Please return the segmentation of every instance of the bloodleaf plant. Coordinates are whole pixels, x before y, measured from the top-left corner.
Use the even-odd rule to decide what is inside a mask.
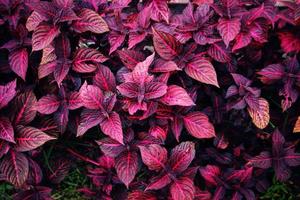
[[[128,188],[130,184],[133,180],[139,169],[139,160],[140,160],[138,152],[138,146],[147,146],[151,144],[159,144],[160,142],[159,140],[152,136],[142,132],[135,137],[135,135],[132,129],[128,129],[124,134],[124,142],[123,144],[113,139],[107,137],[100,140],[96,141],[100,148],[103,153],[107,156],[115,158],[115,167],[117,174],[119,178],[126,186]]]
[[[186,199],[193,199],[195,194],[195,189],[193,181],[194,176],[198,168],[196,167],[189,167],[195,156],[195,144],[192,142],[183,142],[172,149],[169,159],[167,150],[163,147],[157,144],[152,144],[147,147],[139,146],[143,162],[150,170],[156,171],[160,174],[151,178],[150,182],[146,189],[147,190],[158,190],[170,185],[170,197],[175,200]]]
[[[259,154],[259,155],[249,159],[248,164],[248,165],[259,168],[266,169],[273,167],[277,180],[282,181],[287,181],[290,177],[291,175],[291,171],[289,167],[298,166],[300,165],[300,154],[295,152],[295,145],[287,142],[278,129],[277,129],[273,132],[272,137],[272,150],[270,151],[264,151]]]
[[[208,186],[215,188],[214,194],[213,195],[212,200],[225,199],[231,192],[231,200],[241,199],[245,198],[249,200],[256,200],[255,195],[252,189],[254,185],[252,178],[252,173],[253,169],[252,167],[238,170],[230,169],[223,171],[217,166],[213,165],[208,165],[205,167],[201,167],[199,170],[202,176],[205,180]]]
[[[226,98],[235,98],[234,100],[230,102],[229,107],[229,109],[233,109],[240,110],[247,108],[249,114],[252,119],[252,121],[257,127],[262,129],[266,127],[268,124],[270,119],[269,112],[269,103],[265,99],[260,97],[261,91],[260,89],[253,87],[250,86],[252,82],[252,81],[239,74],[231,73],[233,74],[231,74],[236,85],[231,85],[227,90],[225,99]]]
[[[274,64],[272,64],[267,66],[257,73],[258,74],[260,75],[260,80],[265,84],[273,84],[273,83],[281,81],[283,83],[283,87],[279,90],[279,96],[282,96],[283,98],[281,101],[281,106],[284,112],[285,111],[293,105],[297,99],[299,95],[297,88],[298,84],[299,86],[300,76],[300,69],[298,61],[296,56],[292,56],[294,57],[288,58],[282,63]]]

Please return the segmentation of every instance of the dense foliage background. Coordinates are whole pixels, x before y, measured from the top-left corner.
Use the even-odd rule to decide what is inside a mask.
[[[283,0],[194,0],[184,5],[173,5],[164,0],[114,0],[110,2],[103,0],[55,0],[51,1],[29,0],[0,0],[0,165],[1,193],[12,195],[13,199],[76,199],[70,196],[75,192],[78,198],[103,200],[116,199],[145,199],[149,200],[164,199],[182,200],[239,199],[253,200],[259,198],[270,199],[279,194],[279,198],[288,199],[296,198],[300,184],[299,166],[300,156],[297,152],[300,128],[299,107],[300,66],[298,61],[300,48],[300,2]]]

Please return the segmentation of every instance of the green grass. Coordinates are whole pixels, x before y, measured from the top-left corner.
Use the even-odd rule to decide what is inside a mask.
[[[68,174],[68,175],[63,181],[58,188],[54,189],[52,193],[52,198],[56,200],[67,200],[65,199],[72,200],[82,200],[84,199],[83,196],[76,190],[86,185],[88,185],[88,181],[86,176],[77,168],[76,168]]]
[[[3,200],[1,199],[6,200],[12,200],[13,188],[13,186],[11,185],[6,183],[2,183],[1,185],[0,183],[0,199]]]
[[[267,189],[267,190],[260,198],[260,199],[265,200],[295,200],[296,198],[290,188],[288,184],[277,181],[274,176],[273,181],[272,185]]]

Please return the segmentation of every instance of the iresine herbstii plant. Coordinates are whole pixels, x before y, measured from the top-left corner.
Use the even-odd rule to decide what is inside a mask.
[[[300,153],[297,153],[300,129],[299,104],[300,1],[278,0],[191,0],[185,4],[175,5],[166,0],[81,0],[0,0],[0,181],[12,185],[13,199],[51,200],[58,197],[52,193],[60,194],[61,184],[71,171],[81,171],[85,177],[84,185],[76,184],[78,193],[85,199],[109,200],[113,199],[124,200],[150,199],[195,200],[243,199],[254,200],[266,192],[274,177],[298,193],[299,177]]]

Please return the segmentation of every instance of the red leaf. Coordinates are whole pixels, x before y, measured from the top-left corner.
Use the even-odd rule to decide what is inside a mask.
[[[113,112],[109,114],[110,115],[106,117],[108,118],[104,118],[102,122],[100,122],[100,126],[103,133],[107,135],[113,139],[123,144],[123,134],[121,121],[119,116],[120,115],[115,112]]]
[[[116,87],[116,82],[114,74],[113,74],[109,68],[105,66],[102,66],[98,68],[98,70],[93,78],[93,84],[97,86],[101,89],[105,91],[114,91]]]
[[[58,108],[58,109],[54,114],[54,119],[59,128],[60,132],[63,133],[65,132],[67,125],[68,121],[69,111],[66,105],[63,105]]]
[[[184,68],[186,73],[191,77],[196,80],[200,81],[200,82],[213,85],[217,87],[219,87],[215,70],[212,64],[207,60],[203,58],[195,57],[197,58],[190,62],[189,62],[185,68]]]
[[[135,176],[138,171],[138,156],[136,152],[125,151],[116,158],[115,164],[115,168],[117,172],[117,174],[119,178],[126,186],[128,188],[130,183],[132,182]]]
[[[190,113],[183,118],[184,120],[184,124],[189,133],[193,136],[200,139],[207,138],[211,138],[216,136],[215,133],[214,127],[213,126],[209,121],[208,117],[204,114],[200,112],[194,112]]]
[[[24,154],[16,152],[15,152],[11,150],[4,158],[1,163],[0,166],[1,173],[5,175],[6,179],[11,183],[17,187],[19,187],[23,185],[27,178],[28,177],[29,167],[28,161]]]
[[[173,182],[170,188],[170,193],[172,197],[172,199],[177,200],[193,200],[194,198],[194,194],[195,190],[193,180],[190,179],[186,177],[183,177],[178,179]]]
[[[125,49],[121,50],[118,50],[117,52],[122,62],[127,68],[132,69],[140,62],[144,61],[145,59],[144,55],[141,53],[137,51]]]
[[[217,28],[227,48],[229,45],[230,41],[234,40],[237,35],[240,31],[241,27],[241,24],[240,19],[236,18],[228,20],[230,19],[227,19],[221,18],[218,23],[218,24]]]
[[[95,71],[97,69],[98,63],[102,63],[106,61],[109,58],[107,58],[99,52],[97,50],[89,48],[81,48],[76,51],[74,60],[73,61],[73,70],[77,72],[83,73],[87,73]]]
[[[139,92],[139,88],[138,84],[130,82],[126,82],[128,83],[122,83],[121,85],[117,86],[118,91],[124,96],[130,98],[134,98],[138,97]]]
[[[208,50],[208,54],[214,59],[219,62],[224,63],[230,62],[231,61],[231,57],[230,52],[225,46],[223,43],[215,43],[211,45]]]
[[[148,100],[153,99],[157,99],[157,98],[161,97],[166,94],[167,90],[167,88],[168,88],[166,84],[158,82],[152,82],[148,84],[147,84],[145,88],[145,91],[144,98]]]
[[[217,179],[216,178],[220,176],[220,169],[216,166],[212,165],[208,165],[205,167],[199,168],[200,173],[207,183],[211,184],[215,186],[219,183],[216,182]]]
[[[36,51],[41,50],[48,46],[54,39],[54,38],[58,36],[60,32],[58,28],[54,26],[50,26],[45,24],[40,24],[35,30],[33,33],[32,38],[32,51]]]
[[[111,32],[108,37],[108,40],[110,44],[110,49],[109,54],[113,53],[115,51],[121,46],[125,39],[125,35],[120,33],[115,32]]]
[[[168,173],[164,173],[164,174],[151,178],[150,183],[145,190],[157,190],[161,189],[166,186],[172,182],[172,180],[169,174]]]
[[[183,129],[183,121],[181,117],[175,116],[174,116],[173,120],[171,122],[171,128],[174,135],[177,141],[179,142],[179,140],[181,133]]]
[[[174,61],[166,61],[162,59],[158,59],[155,61],[154,68],[153,67],[152,72],[170,72],[174,71],[181,70]]]
[[[168,33],[163,32],[156,30],[153,28],[152,27],[153,37],[153,43],[156,51],[163,59],[167,60],[171,60],[173,59],[181,53],[182,49],[181,43],[177,41],[175,37],[174,37]]]
[[[262,71],[260,71],[256,73],[262,76],[260,77],[259,77],[262,82],[266,84],[270,84],[278,80],[282,79],[285,74],[285,70],[283,65],[279,64],[271,64],[261,70]]]
[[[53,95],[47,95],[43,97],[34,105],[34,109],[43,114],[51,114],[55,112],[58,108],[60,105],[60,101],[57,96]]]
[[[95,126],[99,124],[103,119],[99,110],[94,110],[84,109],[81,114],[79,124],[77,130],[77,137],[84,135],[86,131]]]
[[[45,17],[44,17],[37,12],[35,11],[33,11],[29,17],[27,19],[26,23],[26,27],[28,31],[34,31],[41,22],[45,20]]]
[[[108,137],[97,141],[96,141],[98,145],[99,145],[101,150],[106,156],[115,157],[116,157],[122,152],[126,149],[125,146],[124,146],[117,141],[112,139]]]
[[[169,23],[169,9],[167,1],[157,0],[153,0],[152,3],[151,18],[156,21],[160,21],[161,17],[165,22]]]
[[[158,171],[164,168],[165,168],[165,163],[167,162],[168,154],[167,150],[159,145],[155,144],[152,144],[147,147],[141,146],[139,146],[139,147],[141,154],[142,159],[144,164],[147,165],[150,170],[153,170]]]
[[[157,200],[157,199],[154,194],[147,192],[140,191],[136,190],[138,191],[134,191],[128,194],[127,200]]]
[[[28,54],[26,49],[24,48],[22,49],[21,49],[14,51],[9,54],[9,61],[12,71],[13,71],[20,77],[21,77],[24,81],[26,76],[28,65]]]
[[[0,117],[0,139],[10,142],[15,143],[14,136],[14,131],[12,126],[11,123],[8,118],[2,117]]]
[[[51,170],[47,170],[48,178],[51,182],[51,183],[58,184],[62,181],[64,180],[64,179],[68,174],[71,167],[71,161],[63,158],[59,158],[56,160],[52,160],[50,167]]]
[[[12,81],[3,86],[1,84],[0,87],[0,109],[6,106],[14,97],[16,93],[16,80]]]
[[[185,89],[176,85],[170,85],[169,87],[168,85],[167,93],[159,100],[163,103],[170,106],[178,105],[181,106],[194,106],[195,104],[191,98],[188,94]]]
[[[128,49],[130,49],[134,47],[136,45],[144,40],[147,35],[148,34],[144,32],[140,33],[133,32],[129,34],[128,45]]]
[[[16,129],[16,134],[15,138],[16,142],[15,149],[20,152],[29,151],[41,146],[48,141],[57,139],[48,135],[36,128],[32,127],[17,126]]]
[[[23,93],[21,93],[14,99],[13,104],[13,109],[15,110],[14,115],[14,124],[26,125],[26,124],[30,123],[34,119],[36,115],[36,111],[34,109],[34,105],[35,105],[37,101],[34,93],[32,92],[34,91],[27,91]]]
[[[235,51],[242,48],[247,46],[248,45],[249,45],[252,39],[250,35],[250,34],[242,32],[238,34],[235,39],[236,39],[236,41],[233,47],[232,46],[232,51]]]
[[[54,62],[50,62],[45,64],[40,65],[38,69],[38,78],[41,79],[45,77],[54,72],[57,65],[57,62],[56,61],[52,61]]]
[[[58,62],[54,71],[54,74],[53,74],[56,81],[59,86],[60,86],[63,80],[64,80],[68,73],[70,69],[71,65],[68,61],[60,61],[62,62]]]
[[[76,32],[83,33],[81,32],[91,31],[91,32],[100,34],[106,32],[110,31],[109,30],[108,26],[105,21],[99,14],[92,10],[86,8],[82,8],[84,9],[81,9],[78,15],[78,16],[80,19],[74,22],[72,26]]]
[[[173,171],[173,172],[180,173],[187,169],[190,164],[194,158],[195,156],[195,144],[192,142],[182,142],[174,148],[172,150],[171,155],[169,160],[170,166]]]
[[[97,86],[91,85],[87,85],[86,81],[82,86],[79,92],[80,92],[80,97],[82,101],[83,106],[89,109],[98,109],[102,108],[103,96],[102,92]]]
[[[300,40],[298,36],[294,34],[295,33],[284,31],[286,32],[282,32],[278,33],[278,34],[280,41],[281,48],[283,49],[285,53],[294,52],[299,52],[300,50]]]
[[[248,164],[254,167],[257,167],[265,169],[270,168],[272,165],[272,158],[269,152],[267,151],[263,151],[265,152],[261,152],[258,156],[252,157],[254,158],[249,159]]]

